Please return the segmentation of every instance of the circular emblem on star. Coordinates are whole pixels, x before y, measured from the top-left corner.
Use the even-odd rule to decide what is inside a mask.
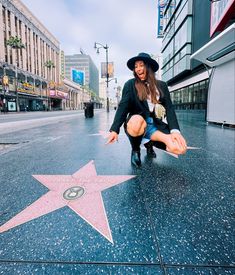
[[[79,198],[83,196],[85,192],[85,189],[83,187],[77,186],[73,186],[75,187],[71,187],[66,190],[63,194],[63,198],[67,200],[74,200]]]

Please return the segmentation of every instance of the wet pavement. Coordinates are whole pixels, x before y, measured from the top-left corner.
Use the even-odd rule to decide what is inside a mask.
[[[177,114],[182,131],[189,145],[197,148],[188,151],[186,155],[177,158],[156,149],[157,159],[147,159],[145,149],[141,150],[142,165],[141,169],[134,169],[129,162],[131,149],[127,138],[122,130],[118,142],[112,145],[105,145],[105,136],[113,120],[114,112],[95,111],[95,117],[86,119],[82,112],[73,112],[65,118],[59,117],[44,117],[39,124],[31,114],[27,117],[30,121],[24,122],[28,115],[17,117],[18,125],[9,123],[14,122],[14,118],[5,120],[0,116],[2,130],[0,136],[0,274],[170,274],[174,275],[209,274],[235,274],[234,193],[235,130],[205,123],[203,112],[189,113],[181,112]]]

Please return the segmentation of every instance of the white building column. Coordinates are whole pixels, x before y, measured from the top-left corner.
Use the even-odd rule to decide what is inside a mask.
[[[0,43],[0,61],[5,61],[5,55],[4,40],[3,30],[4,30],[3,24],[0,24],[0,41],[2,41],[2,43]],[[3,22],[3,17],[2,15],[3,11],[3,7],[1,3],[0,4],[0,22]]]
[[[21,32],[22,30],[21,40],[22,42],[25,46],[26,47],[26,41],[25,33],[25,29],[26,27],[24,23],[22,21],[21,26]],[[26,65],[27,53],[26,55],[27,49],[25,49],[27,48],[23,49],[22,52],[23,62],[22,67],[24,71],[27,71]]]

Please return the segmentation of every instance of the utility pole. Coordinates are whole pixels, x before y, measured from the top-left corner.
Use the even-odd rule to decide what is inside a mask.
[[[55,66],[53,62],[54,61],[49,60],[45,62],[44,66],[48,69],[47,71],[48,75],[47,76],[48,80],[47,89],[47,99],[48,105],[47,110],[50,111],[51,109],[50,94],[50,83],[52,78],[51,77],[51,72],[52,68],[55,68]],[[49,74],[48,72],[49,70]]]
[[[6,112],[6,92],[8,92],[9,80],[8,75],[7,77],[6,72],[5,65],[3,65],[3,76],[2,81],[3,93],[4,91],[3,96],[3,111],[5,115]]]

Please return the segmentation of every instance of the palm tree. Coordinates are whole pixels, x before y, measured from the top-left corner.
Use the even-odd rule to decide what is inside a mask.
[[[20,38],[17,36],[13,37],[12,35],[7,41],[7,45],[11,47],[13,49],[18,49],[25,48],[25,45],[22,43],[21,38]]]
[[[55,66],[53,62],[54,61],[49,60],[45,62],[44,65],[49,71],[49,76],[48,83],[50,83],[50,79],[51,73],[52,68],[55,68]],[[48,92],[48,108],[50,111],[50,106],[49,97],[50,99],[49,94],[49,90]]]
[[[18,73],[17,68],[19,64],[18,65],[19,59],[19,52],[18,50],[25,48],[25,45],[22,43],[21,38],[20,38],[17,36],[13,37],[12,35],[6,42],[6,43],[11,49],[15,49],[16,51],[16,62],[15,79],[15,86],[16,98],[16,102],[17,112],[19,111],[19,107],[18,90],[17,92],[18,86]]]
[[[48,69],[55,68],[55,66],[53,62],[54,61],[49,60],[47,61],[46,61],[44,65],[46,66],[44,67],[50,68]]]

